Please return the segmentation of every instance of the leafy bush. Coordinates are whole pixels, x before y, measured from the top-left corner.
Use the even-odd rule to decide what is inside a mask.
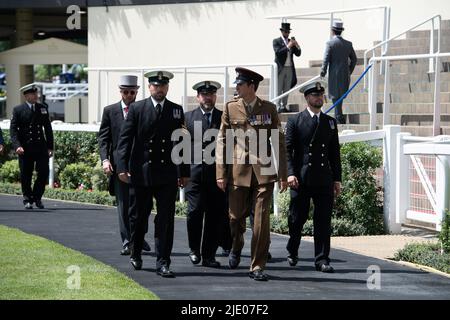
[[[336,203],[335,216],[340,218],[342,217],[364,227],[364,234],[376,235],[377,234],[384,234],[383,215],[382,190],[376,186],[375,170],[382,166],[382,151],[366,143],[359,142],[345,144],[341,147],[342,167],[342,192]]]
[[[79,188],[81,186],[83,186],[83,189],[91,189],[92,187],[91,178],[93,170],[90,166],[84,163],[73,163],[75,164],[70,164],[66,166],[64,170],[60,174],[60,182],[62,188],[71,190]]]
[[[67,165],[81,162],[85,163],[91,167],[95,166],[99,160],[97,137],[97,133],[93,132],[75,132],[58,131],[54,132],[55,142],[55,159],[58,163],[61,173]]]
[[[443,252],[448,253],[450,253],[450,211],[446,211],[442,224],[442,226],[441,231],[439,236],[439,240],[441,244]]]
[[[450,254],[446,253],[440,255],[440,246],[437,242],[437,244],[409,244],[395,254],[394,260],[401,261],[405,261],[419,264],[431,267],[444,272],[450,273]]]
[[[92,186],[92,189],[98,191],[108,191],[109,183],[108,177],[105,175],[102,167],[99,161],[92,172],[91,182]]]
[[[175,204],[175,215],[178,216],[187,216],[188,207],[188,203],[187,201],[183,202],[177,201]],[[155,209],[156,211],[156,208]]]
[[[6,161],[14,159],[14,150],[12,150],[11,141],[10,137],[9,130],[2,130],[4,141],[4,148],[3,153],[4,154],[0,155],[0,165]]]
[[[0,167],[0,181],[5,182],[13,183],[14,182],[19,182],[20,180],[20,171],[19,167],[18,160],[10,160],[3,163]]]
[[[66,190],[58,188],[54,189],[46,188],[44,195],[45,198],[74,201],[86,203],[115,206],[116,205],[114,197],[110,196],[108,192],[102,191],[94,191],[90,192],[82,190]],[[0,183],[0,193],[5,193],[10,194],[21,195],[22,193],[20,184],[6,183]]]

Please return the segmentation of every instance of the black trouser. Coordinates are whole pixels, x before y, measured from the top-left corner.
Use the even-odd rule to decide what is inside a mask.
[[[342,110],[343,100],[338,104],[336,105],[335,110],[335,117],[337,121],[338,124],[345,124],[346,122],[345,117]],[[339,99],[332,99],[334,105],[334,103]]]
[[[223,218],[225,214],[225,193],[220,190],[216,184],[206,183],[190,182],[186,189],[186,197],[188,201],[187,226],[188,238],[189,246],[192,251],[201,253],[202,257],[207,259],[214,258],[218,246],[220,233],[223,229]]]
[[[155,198],[157,207],[157,214],[154,220],[155,227],[154,236],[155,241],[156,267],[158,269],[165,265],[169,267],[171,262],[170,257],[173,245],[174,226],[175,204],[178,187],[174,184],[163,185],[148,187],[142,187],[138,186],[134,187],[136,199],[136,210],[130,210],[131,248],[131,258],[140,259],[145,233],[145,228],[153,206],[153,197]]]
[[[224,194],[223,192],[225,199],[225,205],[223,214],[220,219],[221,219],[219,223],[220,225],[219,236],[218,245],[224,250],[231,250],[232,246],[232,239],[231,235],[230,222],[228,206],[228,194],[226,191]]]
[[[333,185],[326,187],[304,187],[300,186],[297,190],[291,189],[291,198],[288,221],[289,229],[289,239],[286,248],[291,256],[297,256],[300,243],[303,226],[308,219],[311,199],[313,200],[314,208],[313,220],[314,228],[314,238],[315,264],[324,263],[329,263],[331,227],[331,218],[334,198]]]
[[[123,182],[116,176],[111,178],[114,179],[114,183],[115,195],[117,204],[117,208],[119,221],[119,228],[123,247],[128,246],[130,241],[131,236],[130,221],[131,212],[136,210],[135,198],[135,194],[134,190],[131,185]],[[148,221],[145,225],[145,233],[149,232],[148,231]]]
[[[34,150],[26,149],[24,154],[19,157],[19,161],[21,185],[23,196],[23,203],[33,202],[41,200],[43,194],[45,190],[45,186],[47,183],[49,175],[49,158],[47,149],[39,150]],[[34,169],[37,173],[37,177],[34,183],[33,189],[32,190],[31,185]]]

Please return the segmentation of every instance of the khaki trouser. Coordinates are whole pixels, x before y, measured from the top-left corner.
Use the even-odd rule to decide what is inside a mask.
[[[267,257],[270,243],[270,207],[272,199],[274,185],[271,183],[262,185],[258,185],[256,177],[253,173],[251,187],[230,186],[229,199],[229,210],[231,234],[233,241],[232,248],[232,252],[240,253],[244,245],[244,239],[243,235],[246,230],[246,219],[250,214],[254,204],[254,224],[251,245],[251,259],[250,272],[259,269],[264,270],[267,261]]]

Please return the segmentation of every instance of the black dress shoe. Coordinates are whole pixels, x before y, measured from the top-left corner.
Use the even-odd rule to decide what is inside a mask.
[[[141,270],[142,268],[142,260],[137,258],[130,258],[130,262],[136,271],[137,270]]]
[[[290,255],[287,258],[287,260],[290,266],[296,266],[298,262],[298,256],[294,256]]]
[[[316,265],[316,270],[319,271],[326,273],[332,273],[334,272],[334,268],[328,264],[325,263],[321,263]]]
[[[33,209],[33,205],[30,203],[25,203],[25,209]]]
[[[44,209],[44,205],[42,204],[41,200],[36,200],[35,203],[36,207],[38,207],[40,209]]]
[[[200,254],[196,252],[192,251],[189,253],[189,257],[192,263],[196,265],[196,264],[200,263],[201,259]]]
[[[144,240],[142,248],[142,251],[150,252],[151,250],[151,248],[149,244]]]
[[[249,273],[249,277],[255,280],[256,281],[268,281],[268,278],[266,274],[265,275],[261,269],[256,269],[258,270],[252,271]]]
[[[128,246],[126,246],[120,251],[120,255],[130,255],[130,250]]]
[[[229,265],[230,269],[236,269],[238,266],[240,262],[240,254],[238,254],[231,252],[229,256]]]
[[[175,276],[173,272],[167,266],[163,266],[157,270],[157,274],[163,277],[168,278],[174,278]]]
[[[214,259],[216,258],[203,258],[202,265],[203,266],[213,268],[220,268],[220,266],[221,266],[219,262]]]

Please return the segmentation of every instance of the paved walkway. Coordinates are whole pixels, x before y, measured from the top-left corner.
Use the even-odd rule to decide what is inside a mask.
[[[155,258],[153,252],[143,257],[145,267],[140,271],[134,271],[129,263],[128,257],[120,256],[120,241],[116,211],[112,208],[51,200],[45,200],[46,210],[26,210],[21,206],[21,197],[0,195],[0,224],[12,227],[47,238],[84,253],[116,268],[155,293],[162,299],[199,300],[229,299],[233,300],[252,299],[264,300],[329,299],[450,299],[450,279],[440,275],[404,266],[391,262],[332,248],[332,263],[336,270],[335,274],[325,274],[315,271],[313,265],[313,244],[309,241],[302,241],[299,264],[295,268],[289,267],[285,259],[286,253],[285,248],[287,237],[278,235],[272,235],[271,251],[274,262],[267,264],[267,273],[270,277],[270,281],[260,283],[248,278],[249,254],[249,232],[246,233],[246,242],[240,267],[233,271],[226,267],[227,259],[223,257],[218,258],[224,267],[220,269],[211,269],[192,265],[187,255],[188,250],[185,219],[176,217],[175,228],[175,237],[171,269],[175,272],[177,277],[173,279],[163,279],[155,274]],[[372,273],[367,271],[369,266],[378,266],[381,271],[380,289],[369,290],[367,282]],[[153,248],[153,225],[150,223],[150,234],[146,237]]]

